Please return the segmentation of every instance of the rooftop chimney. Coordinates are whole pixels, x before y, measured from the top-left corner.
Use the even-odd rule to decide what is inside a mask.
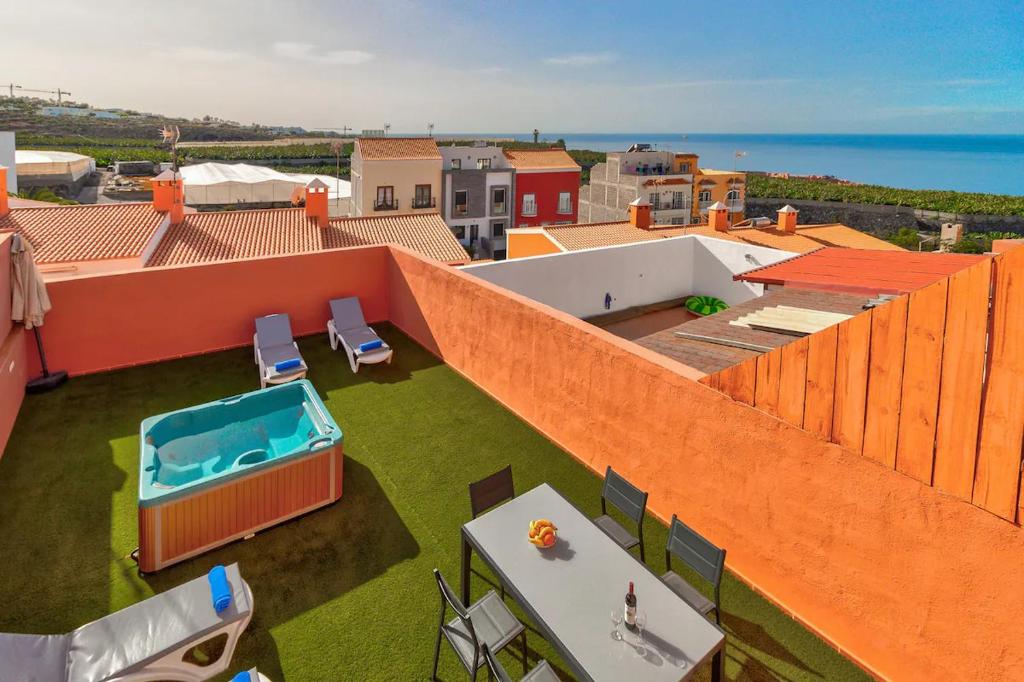
[[[777,212],[777,222],[780,229],[789,234],[795,234],[796,231],[797,221],[799,211],[790,205],[786,205]]]
[[[637,198],[629,204],[629,221],[632,226],[639,229],[650,229],[652,225],[651,210],[651,204],[645,199],[641,198]]]
[[[305,214],[307,218],[315,218],[320,228],[328,226],[328,187],[325,183],[318,179],[314,179],[306,186],[305,195]]]
[[[720,201],[717,201],[708,207],[708,216],[709,226],[717,232],[727,232],[731,226],[728,213],[728,207]]]
[[[0,166],[0,218],[5,216],[10,212],[8,195],[7,174],[8,169],[4,166]]]
[[[153,205],[155,211],[168,213],[170,217],[170,224],[175,225],[182,221],[184,213],[184,193],[182,176],[177,172],[170,170],[166,170],[152,179]]]

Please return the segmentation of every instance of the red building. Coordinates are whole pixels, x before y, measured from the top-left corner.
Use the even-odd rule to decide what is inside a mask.
[[[528,227],[555,224],[570,224],[578,222],[578,198],[581,170],[579,165],[562,149],[544,150],[509,150],[504,153],[515,172],[514,227]]]

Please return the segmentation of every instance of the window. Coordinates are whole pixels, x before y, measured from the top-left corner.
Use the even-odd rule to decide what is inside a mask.
[[[465,216],[468,212],[468,190],[456,190],[454,193],[454,199],[453,214],[456,216]]]
[[[457,170],[461,169],[461,159],[459,158],[455,158],[451,159],[451,167],[453,170]]]
[[[428,184],[424,185],[415,185],[415,191],[413,208],[428,208],[433,207],[435,203],[431,195],[431,185]]]
[[[684,208],[684,192],[680,191],[674,191],[672,194],[672,209],[680,209]]]
[[[522,214],[525,216],[536,216],[537,212],[536,195],[532,193],[523,195]]]
[[[451,228],[453,233],[458,240],[465,240],[465,226],[455,226]]]
[[[563,214],[572,214],[571,197],[571,192],[560,192],[558,199],[558,205],[557,212]]]
[[[494,260],[505,260],[507,256],[507,249],[499,249],[494,251],[493,256]]]
[[[711,202],[711,191],[700,191],[698,197],[700,202]]]
[[[726,202],[727,206],[730,211],[742,211],[743,203],[738,190],[730,190],[726,195]]]
[[[477,169],[490,169],[491,165],[491,158],[479,158],[476,163]]]
[[[671,224],[676,225],[689,225],[690,221],[689,217],[681,217],[677,218],[671,218]]]
[[[505,236],[505,225],[504,221],[500,221],[492,224],[492,238],[496,239],[501,238]]]
[[[495,215],[504,215],[506,212],[506,189],[502,187],[503,188],[492,188],[491,199],[492,199],[491,212]]]
[[[680,166],[680,173],[683,174],[689,174],[689,163],[687,162],[685,163],[681,163]]]
[[[654,192],[649,194],[649,202],[651,206],[652,210],[658,210],[661,208],[660,201],[661,196],[659,192]]]
[[[394,190],[393,186],[377,186],[376,200],[374,206],[374,210],[397,210],[397,203],[394,198]]]
[[[470,224],[469,239],[471,245],[477,242],[479,238],[479,228],[478,224]]]

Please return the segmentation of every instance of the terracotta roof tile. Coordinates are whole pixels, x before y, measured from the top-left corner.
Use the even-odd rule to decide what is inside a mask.
[[[438,214],[400,214],[386,217],[342,218],[331,220],[326,228],[320,229],[313,220],[306,217],[304,208],[200,213],[187,215],[182,223],[169,229],[147,266],[181,265],[253,257],[278,255],[373,244],[398,244],[446,263],[465,263],[469,257]]]
[[[904,294],[929,285],[989,257],[981,255],[883,251],[863,249],[821,248],[822,249],[735,276],[738,280],[810,289],[868,294]]]
[[[120,203],[110,204],[67,206],[50,205],[46,207],[12,208],[8,215],[0,219],[0,230],[21,232],[33,246],[37,264],[48,264],[141,257],[157,230],[165,215],[154,211],[151,203]]]
[[[563,149],[552,149],[548,150],[508,150],[504,152],[512,167],[518,170],[550,170],[554,169],[579,170],[579,165]]]
[[[358,138],[356,144],[363,159],[377,160],[394,159],[442,159],[434,138],[413,138],[385,137],[387,138]]]
[[[637,229],[627,221],[547,226],[543,228],[551,238],[568,250],[575,250],[631,243],[687,235],[696,235],[801,253],[805,253],[829,246],[897,251],[903,251],[899,247],[873,236],[840,224],[808,225],[798,226],[795,234],[787,233],[775,226],[764,228],[743,227],[731,229],[727,232],[718,232],[707,225],[675,226],[656,226],[650,230]]]

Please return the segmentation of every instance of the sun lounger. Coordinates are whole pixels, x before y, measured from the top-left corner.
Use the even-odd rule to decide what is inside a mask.
[[[0,679],[52,682],[88,680],[94,682],[141,682],[151,680],[171,680],[193,682],[210,679],[229,667],[239,636],[251,620],[253,601],[251,590],[240,575],[237,564],[226,567],[226,575],[232,591],[231,604],[219,613],[214,608],[209,580],[205,575],[80,627],[69,634],[57,635],[0,634]],[[220,638],[225,640],[221,654],[214,660],[202,660],[189,652],[199,645]]]
[[[390,363],[394,352],[365,321],[358,298],[357,297],[330,300],[331,318],[326,324],[332,349],[337,350],[340,341],[348,357],[352,371],[357,373],[359,365],[385,362]]]
[[[305,377],[308,369],[293,338],[288,314],[280,313],[255,319],[256,332],[254,336],[255,363],[259,366],[261,388],[265,388],[268,384],[279,384]]]

